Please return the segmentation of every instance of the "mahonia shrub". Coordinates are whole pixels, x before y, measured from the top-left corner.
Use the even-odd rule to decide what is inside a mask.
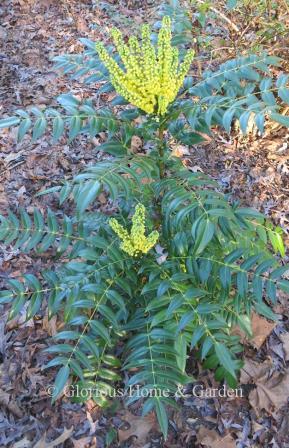
[[[187,359],[192,356],[200,360],[205,368],[214,369],[216,379],[235,387],[242,362],[240,340],[231,330],[238,325],[248,336],[252,335],[250,315],[254,311],[270,319],[276,318],[271,308],[276,302],[278,288],[289,293],[288,266],[279,261],[285,254],[281,228],[275,227],[258,211],[240,206],[219,192],[217,183],[203,174],[191,172],[171,153],[170,144],[173,140],[191,145],[202,140],[203,133],[212,133],[213,127],[222,126],[229,132],[232,121],[238,120],[245,134],[250,116],[262,132],[266,117],[288,126],[288,117],[282,114],[282,101],[288,104],[287,75],[281,74],[276,81],[270,75],[270,65],[279,64],[279,59],[264,54],[246,56],[227,62],[214,72],[204,72],[204,79],[195,83],[192,76],[184,79],[193,56],[191,51],[173,46],[170,18],[164,17],[156,45],[151,39],[148,25],[143,26],[141,41],[132,36],[126,45],[119,31],[113,29],[112,36],[117,51],[108,50],[101,44],[83,40],[89,49],[82,55],[57,57],[57,66],[74,77],[83,76],[85,83],[100,83],[99,92],[105,93],[115,89],[119,93],[106,109],[96,109],[92,100],[80,101],[69,94],[59,97],[60,108],[16,110],[15,115],[1,120],[0,127],[18,126],[19,140],[32,128],[32,139],[40,138],[50,124],[54,140],[63,137],[67,128],[70,142],[80,133],[93,136],[106,132],[107,141],[95,149],[108,154],[103,160],[86,167],[81,174],[39,194],[58,193],[60,205],[67,201],[76,204],[71,218],[49,210],[45,215],[35,208],[33,216],[24,210],[1,217],[0,237],[3,243],[25,253],[33,251],[40,255],[47,251],[55,255],[55,268],[38,273],[24,273],[21,277],[8,280],[8,288],[0,293],[0,303],[11,303],[10,318],[14,317],[25,307],[27,319],[42,315],[47,307],[49,319],[56,314],[63,323],[46,350],[50,358],[45,368],[57,368],[53,399],[60,397],[70,375],[83,388],[92,388],[92,397],[98,405],[109,406],[111,397],[120,385],[132,390],[127,403],[141,399],[144,414],[155,410],[165,438],[168,431],[167,406],[176,406],[175,397],[181,387],[193,379],[186,371]],[[110,198],[111,210],[109,216],[97,210],[97,198],[102,190]],[[131,142],[136,135],[150,150],[131,151]]]

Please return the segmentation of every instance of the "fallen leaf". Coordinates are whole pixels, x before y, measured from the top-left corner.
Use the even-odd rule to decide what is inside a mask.
[[[228,434],[224,437],[220,436],[215,430],[210,430],[203,426],[199,429],[199,430],[197,434],[197,443],[198,443],[209,448],[234,448],[236,447],[236,443],[235,439],[230,435],[232,434]]]
[[[23,417],[23,413],[16,402],[17,401],[12,400],[9,394],[1,389],[0,390],[0,406],[2,406],[6,408],[13,414],[19,418],[21,418]]]
[[[12,152],[5,157],[4,160],[5,165],[7,165],[11,162],[19,159],[22,155],[24,151],[25,150],[19,150],[21,151],[14,153],[16,152]]]
[[[77,439],[71,438],[72,443],[74,448],[84,448],[90,445],[90,444],[92,437],[93,436],[87,436],[89,437],[84,437],[80,439]],[[92,445],[96,448],[98,446],[96,445]]]
[[[131,152],[136,153],[139,151],[143,144],[141,138],[139,136],[135,135],[131,137],[131,149],[130,147]]]
[[[249,340],[250,343],[258,349],[262,346],[266,339],[271,333],[275,327],[276,326],[276,322],[270,322],[262,317],[255,313],[253,313],[251,322],[253,338]]]
[[[0,352],[3,356],[5,352],[6,341],[5,330],[5,326],[7,321],[8,315],[8,313],[3,313],[1,317],[0,324]]]
[[[0,26],[0,39],[2,40],[6,40],[8,34],[7,33],[7,32],[4,27]]]
[[[245,332],[240,329],[240,327],[235,327],[232,332],[235,335],[239,336],[242,343],[246,342],[252,345],[257,349],[258,349],[262,346],[266,339],[271,333],[274,328],[275,328],[276,324],[275,322],[270,322],[257,314],[253,312],[251,316],[251,320],[252,338],[249,339]]]
[[[0,207],[1,209],[5,209],[9,207],[9,204],[7,196],[4,192],[0,192]]]
[[[157,244],[155,247],[156,252],[160,255],[158,256],[157,260],[157,263],[160,265],[166,261],[168,254],[165,250],[161,245]]]
[[[86,406],[90,408],[92,408],[86,412],[87,421],[88,421],[90,429],[90,434],[94,434],[96,431],[98,427],[98,419],[94,421],[93,417],[91,413],[95,407],[95,402],[94,404],[93,400],[89,400],[86,402]]]
[[[266,430],[263,425],[254,420],[252,422],[253,434],[254,434],[259,431],[263,431]]]
[[[55,336],[57,333],[57,318],[58,317],[54,316],[50,319],[48,318],[48,314],[47,311],[43,319],[42,324],[44,330],[47,331],[48,335],[51,336]]]
[[[281,421],[280,427],[278,429],[278,434],[282,436],[283,437],[287,437],[289,433],[289,415],[287,412],[286,414],[282,416]]]
[[[270,344],[270,348],[274,353],[278,355],[280,359],[284,359],[284,352],[282,343],[278,343],[274,341],[273,340]]]
[[[97,200],[103,205],[105,205],[107,203],[107,199],[105,194],[102,192],[97,196]]]
[[[277,410],[287,403],[289,386],[289,376],[288,371],[284,374],[280,372],[275,372],[271,374],[273,366],[270,361],[266,361],[260,364],[250,359],[246,359],[245,364],[241,371],[240,383],[245,384],[251,383],[256,385],[256,388],[249,393],[249,400],[251,405],[259,416],[261,410],[264,409],[270,413],[274,410]]]
[[[192,166],[188,166],[188,169],[192,172],[196,173],[199,172],[203,172],[202,168],[200,166],[196,165]]]
[[[6,326],[6,331],[10,331],[21,326],[34,328],[35,324],[33,320],[34,319],[27,320],[27,309],[29,304],[27,301],[21,310],[16,317],[12,319],[7,321]]]
[[[64,428],[64,430],[62,434],[57,438],[53,441],[49,442],[46,441],[46,433],[44,433],[44,434],[40,440],[38,441],[34,447],[35,448],[54,448],[63,443],[70,438],[71,435],[73,431],[73,427],[69,428],[71,429]]]
[[[86,20],[82,17],[78,17],[77,20],[76,24],[78,32],[81,33],[88,33],[89,31],[89,29],[87,25]]]
[[[15,443],[14,442],[13,448],[30,448],[31,446],[31,440],[30,440],[25,437],[25,438]]]
[[[189,151],[187,147],[183,145],[176,145],[173,149],[171,155],[172,153],[172,156],[180,158],[181,157],[183,157],[183,155],[188,155],[189,153]]]
[[[39,372],[39,368],[28,368],[27,364],[26,366],[25,364],[23,373],[22,376],[23,379],[25,377],[28,378],[31,383],[32,388],[35,389],[37,384],[43,384],[44,382],[45,377],[42,375],[36,373]]]
[[[286,333],[280,334],[280,338],[283,344],[283,348],[285,355],[285,360],[288,361],[289,361],[289,334],[288,332]]]
[[[159,431],[159,428],[155,418],[155,414],[151,413],[144,417],[140,416],[136,416],[127,411],[121,418],[129,423],[130,428],[126,430],[119,429],[118,434],[119,442],[123,442],[133,436],[137,437],[137,442],[136,442],[138,446],[143,447],[146,441],[148,433],[153,429]]]

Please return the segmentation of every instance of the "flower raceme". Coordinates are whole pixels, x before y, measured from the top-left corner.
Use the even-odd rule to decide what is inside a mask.
[[[135,36],[130,37],[128,44],[125,44],[121,32],[117,29],[113,29],[111,33],[116,49],[122,61],[124,68],[119,65],[100,42],[95,45],[101,60],[109,71],[112,84],[118,93],[131,103],[150,114],[163,115],[167,110],[168,105],[174,100],[182,84],[191,64],[194,54],[193,50],[188,51],[182,63],[179,62],[179,50],[171,45],[171,22],[169,17],[164,17],[162,21],[162,26],[159,32],[157,48],[151,43],[150,33],[150,29],[148,25],[142,25],[141,44]]]
[[[112,218],[109,222],[110,226],[113,230],[119,237],[122,241],[120,246],[122,250],[126,252],[130,255],[134,257],[138,256],[142,253],[146,254],[156,243],[159,237],[159,233],[156,231],[151,232],[146,238],[145,233],[145,208],[143,204],[138,204],[135,209],[135,213],[132,218],[132,226],[130,234],[128,232],[116,219]]]

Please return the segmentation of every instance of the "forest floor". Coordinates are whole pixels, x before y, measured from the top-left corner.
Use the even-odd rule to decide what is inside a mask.
[[[164,443],[153,415],[141,419],[136,408],[129,412],[119,399],[114,408],[103,413],[90,399],[85,405],[74,403],[66,397],[52,405],[47,389],[53,382],[54,372],[40,370],[46,359],[42,349],[46,347],[46,339],[55,333],[58,323],[56,319],[48,320],[46,315],[28,323],[22,318],[7,322],[7,308],[1,308],[0,327],[0,447],[29,448],[52,448],[57,446],[81,448],[90,447],[207,447],[211,448],[256,447],[289,448],[289,409],[287,400],[289,393],[289,311],[288,297],[281,295],[275,310],[281,318],[276,324],[255,316],[253,320],[254,339],[245,343],[245,363],[240,382],[248,386],[243,388],[243,397],[195,397],[189,392],[179,400],[180,410],[171,412],[169,439]],[[0,115],[10,114],[13,109],[54,104],[54,97],[69,91],[80,98],[97,95],[97,86],[87,86],[53,71],[51,59],[59,54],[81,52],[83,48],[78,39],[83,36],[95,41],[105,35],[112,22],[125,30],[135,29],[144,21],[153,22],[157,17],[159,2],[138,6],[92,1],[42,0],[4,0],[0,5]],[[236,128],[232,136],[216,132],[213,139],[192,147],[178,146],[175,151],[192,171],[202,171],[216,179],[224,192],[231,192],[234,198],[263,212],[285,230],[285,243],[289,248],[289,130],[270,124],[262,137],[254,131],[244,138]],[[52,186],[80,171],[86,164],[95,161],[98,140],[90,141],[80,137],[70,144],[63,140],[54,145],[45,137],[36,143],[27,138],[17,144],[14,131],[3,131],[0,136],[0,213],[4,215],[9,207],[14,210],[24,206],[30,211],[36,206],[43,212],[48,206],[57,212],[57,199],[52,195],[35,197],[36,193]],[[224,11],[222,1],[213,3],[216,8],[224,13],[230,22],[224,21],[220,14],[213,15],[207,26],[213,29],[210,58],[203,62],[204,67],[224,61],[247,49],[257,41],[272,54],[283,57],[288,55],[289,31],[278,38],[260,34],[260,28],[270,28],[266,17],[252,18]],[[23,255],[0,246],[0,280],[26,272],[38,272],[51,263],[50,257]],[[192,370],[198,374],[197,384],[207,387],[217,387],[212,374],[201,369],[192,358]],[[289,15],[285,0],[279,19],[285,26],[289,27]],[[100,99],[105,103],[105,93]],[[110,438],[115,440],[109,445]]]

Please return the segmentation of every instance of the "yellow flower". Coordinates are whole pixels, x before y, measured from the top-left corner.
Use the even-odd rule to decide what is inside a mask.
[[[151,232],[146,238],[145,233],[145,208],[143,204],[138,204],[135,209],[135,213],[132,218],[132,226],[130,234],[128,232],[117,220],[113,218],[109,220],[109,225],[119,237],[122,241],[120,246],[123,251],[127,252],[131,256],[135,257],[143,253],[146,254],[156,243],[159,237],[159,233],[156,231]]]
[[[115,28],[111,32],[114,44],[123,64],[123,68],[110,56],[102,43],[97,43],[96,46],[100,59],[109,71],[112,84],[118,93],[131,103],[150,114],[164,115],[167,110],[168,106],[175,98],[181,86],[188,71],[194,55],[193,49],[188,51],[182,63],[179,62],[179,53],[177,49],[171,45],[171,22],[169,17],[164,17],[162,21],[162,26],[159,32],[157,48],[151,43],[150,30],[149,25],[143,25],[141,42],[140,44],[135,36],[130,37],[128,44],[125,45],[121,32]]]

